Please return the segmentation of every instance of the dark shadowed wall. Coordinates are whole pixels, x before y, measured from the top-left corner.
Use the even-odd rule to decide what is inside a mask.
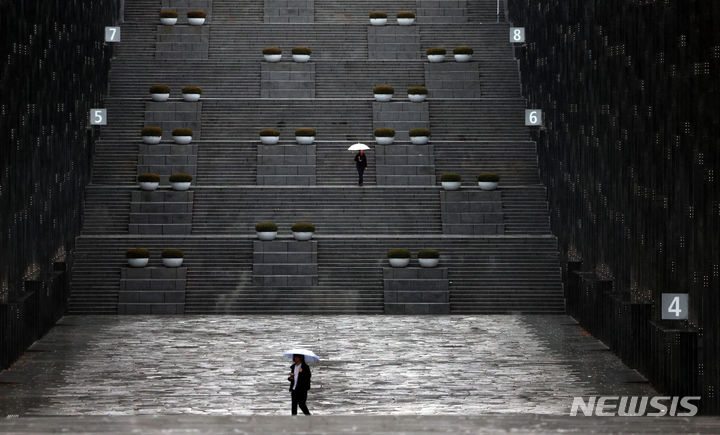
[[[118,0],[0,0],[0,194],[0,344],[0,362],[3,368],[62,312],[63,296],[63,265],[81,226],[81,204],[85,186],[88,182],[93,134],[88,128],[89,108],[102,107],[102,96],[106,88],[111,48],[104,43],[104,26],[116,24],[118,13]]]
[[[536,131],[542,178],[549,188],[553,232],[559,237],[568,270],[566,284],[568,311],[667,394],[701,394],[703,412],[719,414],[720,353],[719,286],[720,196],[718,179],[720,167],[720,2],[710,0],[508,0],[508,16],[513,25],[527,27],[527,44],[517,49],[528,106],[545,110],[544,129]],[[689,320],[664,322],[660,318],[662,293],[690,293]]]

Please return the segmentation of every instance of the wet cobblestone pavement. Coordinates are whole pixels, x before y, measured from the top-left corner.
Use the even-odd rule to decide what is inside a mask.
[[[290,412],[286,377],[290,362],[281,356],[283,350],[301,345],[313,349],[324,361],[314,365],[308,405],[316,415],[365,414],[447,414],[528,413],[567,415],[573,396],[603,395],[656,395],[652,387],[567,316],[504,316],[399,317],[389,316],[168,316],[67,316],[15,364],[0,375],[0,415],[127,415],[180,413],[214,415],[284,415]]]

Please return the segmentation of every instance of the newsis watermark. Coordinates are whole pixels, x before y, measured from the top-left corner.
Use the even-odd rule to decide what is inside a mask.
[[[626,416],[630,417],[643,416],[667,416],[690,417],[697,415],[700,396],[612,396],[591,396],[586,399],[582,397],[574,397],[570,413],[571,416],[577,416],[579,411],[585,416]]]

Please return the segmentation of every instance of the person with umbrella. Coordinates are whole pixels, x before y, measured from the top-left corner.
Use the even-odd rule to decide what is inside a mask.
[[[349,150],[358,151],[354,158],[356,164],[356,168],[358,172],[359,179],[358,180],[358,185],[363,187],[363,176],[364,172],[367,167],[367,157],[364,152],[365,150],[370,148],[368,146],[360,143],[350,146]]]
[[[304,415],[311,415],[306,403],[308,391],[311,384],[311,372],[309,367],[306,362],[306,357],[311,362],[316,362],[320,360],[313,352],[302,349],[293,349],[284,353],[286,357],[291,355],[294,362],[290,367],[290,373],[287,380],[290,382],[289,390],[291,393],[291,411],[292,415],[297,415],[297,408],[300,407]]]

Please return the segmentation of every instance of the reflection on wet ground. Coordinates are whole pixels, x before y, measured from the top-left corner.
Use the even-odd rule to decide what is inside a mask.
[[[290,403],[286,379],[290,361],[281,357],[284,349],[298,346],[312,348],[324,361],[314,365],[308,404],[317,415],[359,414],[458,414],[517,413],[567,414],[573,396],[603,395],[652,395],[656,392],[633,371],[624,366],[602,344],[583,331],[569,316],[548,316],[501,315],[422,317],[382,316],[66,316],[8,371],[0,374],[0,415],[117,415],[187,413],[213,415],[288,415]]]

